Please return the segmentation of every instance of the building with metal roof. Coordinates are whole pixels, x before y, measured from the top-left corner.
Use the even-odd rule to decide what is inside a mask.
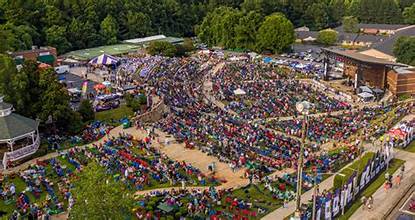
[[[404,72],[394,70],[397,69],[407,67],[407,65],[388,60],[375,57],[363,54],[356,51],[348,51],[324,48],[323,52],[327,58],[332,59],[343,64],[343,75],[353,81],[355,90],[361,85],[365,85],[383,90],[388,89],[395,95],[406,93],[410,93],[413,94],[415,84],[408,85],[408,82],[412,82],[414,76],[408,73],[404,74]],[[329,68],[329,64],[328,59],[325,59],[325,67]],[[325,72],[328,72],[327,68]]]
[[[3,102],[3,97],[0,96],[0,153],[2,158],[2,162],[0,165],[1,169],[6,169],[11,162],[19,160],[30,155],[34,153],[38,150],[40,143],[38,128],[39,123],[36,121],[22,116],[17,114],[13,113],[13,105]]]

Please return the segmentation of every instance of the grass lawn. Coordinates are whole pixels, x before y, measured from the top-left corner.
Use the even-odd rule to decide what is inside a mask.
[[[376,153],[371,152],[367,152],[358,160],[340,172],[339,173],[346,175],[343,177],[339,175],[336,175],[334,181],[334,186],[335,188],[339,188],[343,182],[346,182],[353,173],[353,172],[357,170],[359,174],[362,172],[369,160],[373,158],[375,154]]]
[[[233,197],[237,197],[239,199],[243,199],[244,201],[248,201],[254,204],[255,205],[265,209],[267,211],[262,215],[258,215],[259,219],[260,218],[264,216],[274,210],[275,210],[283,205],[283,201],[275,198],[273,198],[272,193],[266,189],[263,185],[264,184],[260,184],[255,186],[253,185],[237,189],[233,191],[231,196]]]
[[[407,147],[402,150],[407,151],[412,153],[415,153],[415,141],[412,141]]]
[[[113,124],[115,120],[116,125],[118,123],[119,125],[119,120],[123,118],[132,116],[134,113],[131,108],[130,108],[125,105],[122,105],[118,108],[100,112],[97,112],[95,115],[95,119],[100,121],[104,121],[111,124],[112,122]]]
[[[378,176],[362,193],[358,196],[352,206],[346,211],[344,215],[339,217],[339,220],[345,220],[350,219],[350,218],[357,209],[362,205],[361,198],[363,196],[367,197],[373,194],[381,187],[382,187],[385,181],[385,178],[384,178],[386,171],[382,171]],[[387,171],[391,174],[395,173],[396,169],[397,171],[405,161],[397,159],[393,159],[389,165],[389,167]]]

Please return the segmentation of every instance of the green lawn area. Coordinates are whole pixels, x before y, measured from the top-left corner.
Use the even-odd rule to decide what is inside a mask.
[[[375,153],[371,152],[367,152],[358,160],[351,164],[351,165],[344,169],[340,172],[339,173],[346,175],[344,176],[336,175],[334,180],[334,184],[333,184],[335,188],[341,188],[339,187],[343,184],[342,183],[346,182],[353,173],[353,172],[357,170],[359,174],[361,173],[368,162],[368,161],[374,157]]]
[[[403,150],[413,153],[415,153],[415,141],[412,141],[407,147],[403,149]]]
[[[251,185],[237,189],[232,192],[231,196],[239,199],[243,199],[244,201],[248,201],[252,203],[256,206],[260,207],[266,210],[266,212],[262,215],[258,215],[259,218],[272,211],[275,210],[283,205],[283,201],[272,197],[272,193],[266,189],[265,188],[263,184],[260,184],[256,185]]]
[[[119,125],[119,120],[125,117],[128,117],[133,116],[134,113],[131,108],[130,108],[125,105],[121,105],[120,107],[115,109],[99,112],[98,111],[95,115],[95,119],[100,121],[104,121],[110,124],[116,123],[114,124]]]
[[[350,218],[357,209],[362,205],[361,198],[363,196],[367,197],[375,193],[379,188],[383,186],[385,179],[384,177],[386,172],[388,171],[391,175],[392,174],[401,167],[404,163],[405,161],[397,159],[393,159],[389,165],[389,166],[388,170],[386,171],[381,172],[375,180],[358,196],[352,206],[346,211],[344,215],[339,217],[339,220],[345,220],[350,219]]]

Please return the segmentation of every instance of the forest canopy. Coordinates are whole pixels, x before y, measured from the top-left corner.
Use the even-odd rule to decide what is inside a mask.
[[[170,36],[185,37],[195,36],[197,28],[204,23],[204,18],[221,7],[226,9],[222,18],[211,20],[212,25],[222,29],[234,24],[238,27],[223,35],[223,39],[205,39],[209,42],[225,42],[225,46],[232,47],[243,45],[248,49],[257,47],[250,40],[257,37],[251,31],[259,28],[260,22],[266,17],[276,13],[282,13],[295,27],[306,26],[314,30],[320,30],[340,25],[344,16],[352,16],[364,23],[412,23],[414,0],[289,0],[145,0],[4,0],[0,0],[0,52],[29,49],[33,45],[41,46],[48,45],[56,47],[60,54],[74,50],[114,43],[125,39],[141,37],[157,34],[162,34]],[[229,37],[237,34],[236,43],[229,42]],[[246,27],[240,23],[247,23]]]

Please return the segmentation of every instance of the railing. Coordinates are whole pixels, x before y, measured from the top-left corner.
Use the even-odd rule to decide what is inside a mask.
[[[40,145],[40,140],[39,136],[37,136],[35,142],[31,145],[9,152],[4,153],[3,162],[3,168],[6,169],[7,167],[7,163],[10,161],[15,161],[23,158],[36,152],[38,149]]]

